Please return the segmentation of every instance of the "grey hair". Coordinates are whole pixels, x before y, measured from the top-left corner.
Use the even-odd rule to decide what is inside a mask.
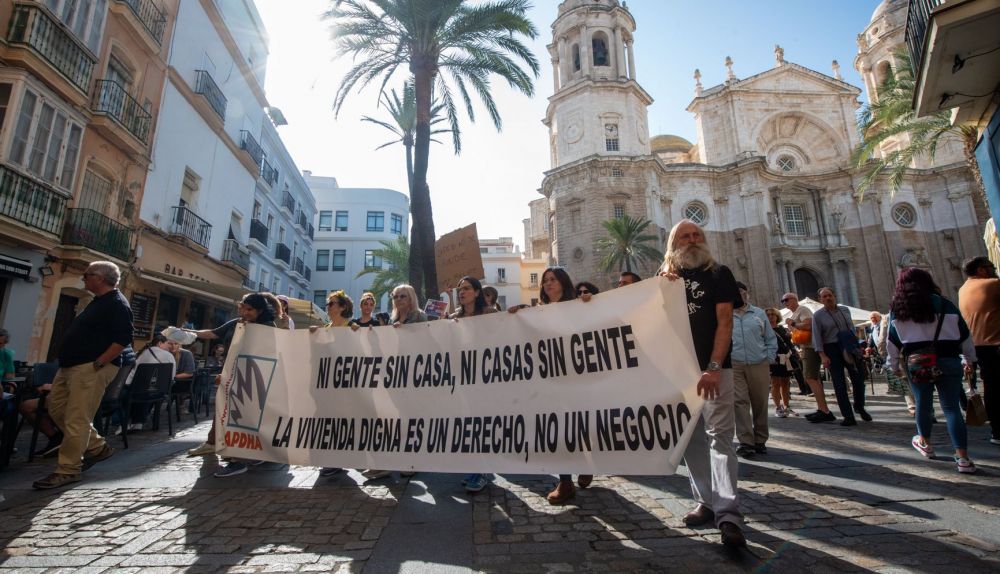
[[[119,282],[121,274],[118,265],[110,261],[97,261],[90,264],[88,268],[89,271],[96,274],[101,277],[106,284],[112,287],[116,287]]]

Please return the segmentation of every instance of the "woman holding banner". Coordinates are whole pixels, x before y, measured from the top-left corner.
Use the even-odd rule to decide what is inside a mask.
[[[360,312],[359,318],[355,319],[352,328],[356,329],[362,327],[384,326],[386,324],[379,315],[375,315],[374,311],[376,304],[376,300],[374,294],[370,292],[366,292],[362,294],[359,304]]]
[[[426,315],[419,307],[415,291],[412,286],[405,284],[401,284],[394,288],[391,295],[393,307],[389,322],[395,327],[407,324],[425,322],[428,320]]]
[[[566,270],[560,266],[554,266],[546,269],[542,275],[540,290],[540,301],[541,305],[573,300],[577,298],[576,289]],[[575,488],[571,475],[559,475],[559,483],[556,488],[547,495],[548,502],[552,505],[560,505],[575,497]],[[578,483],[581,488],[588,488],[592,482],[594,475],[578,475]],[[515,313],[523,305],[510,307],[508,312]],[[585,300],[589,301],[589,296]]]
[[[328,315],[329,321],[325,326],[326,328],[341,327],[351,327],[356,330],[357,329],[353,319],[353,301],[342,289],[328,294],[326,305],[326,310]],[[331,477],[343,471],[343,469],[338,467],[323,467],[318,475],[323,478]],[[318,330],[318,326],[309,326],[310,333],[314,333]]]
[[[480,281],[470,276],[465,276],[460,279],[457,286],[458,309],[447,317],[456,320],[460,318],[479,316],[496,312],[496,309],[488,304]],[[474,473],[466,476],[463,482],[468,493],[475,493],[482,491],[489,483],[488,475],[481,473]]]

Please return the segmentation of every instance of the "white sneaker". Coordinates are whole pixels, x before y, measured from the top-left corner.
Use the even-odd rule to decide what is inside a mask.
[[[215,454],[216,450],[215,445],[211,445],[207,443],[203,443],[203,444],[195,448],[187,450],[187,456],[191,457],[211,455]]]
[[[1000,445],[1000,438],[990,438],[989,441],[992,444],[996,445]]]
[[[778,406],[775,410],[775,416],[778,418],[785,418],[788,416],[786,411],[784,407],[782,406]]]

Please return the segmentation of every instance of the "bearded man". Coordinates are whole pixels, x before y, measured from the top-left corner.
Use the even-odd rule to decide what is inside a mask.
[[[672,280],[682,279],[684,283],[691,331],[696,355],[702,372],[697,385],[698,394],[706,399],[699,420],[692,426],[692,435],[684,457],[697,507],[683,518],[688,527],[696,527],[713,521],[720,530],[723,545],[735,548],[747,546],[741,529],[742,515],[739,509],[737,489],[738,462],[733,446],[735,432],[733,371],[730,357],[732,340],[734,302],[738,297],[736,281],[730,269],[715,262],[707,246],[703,230],[693,221],[685,219],[674,226],[670,233],[661,274]]]

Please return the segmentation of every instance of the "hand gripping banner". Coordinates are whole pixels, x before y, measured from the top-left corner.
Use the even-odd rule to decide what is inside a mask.
[[[470,318],[391,327],[286,331],[257,325],[239,327],[227,357],[218,394],[217,437],[221,455],[312,466],[458,472],[645,474],[673,474],[703,405],[695,390],[700,374],[693,347],[682,282],[656,278],[600,294],[588,302],[578,300]]]

